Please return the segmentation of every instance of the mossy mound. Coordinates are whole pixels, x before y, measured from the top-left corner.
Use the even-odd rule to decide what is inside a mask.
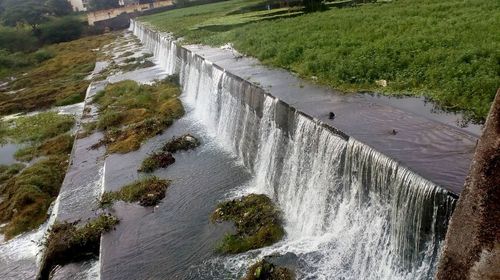
[[[175,137],[164,145],[163,150],[172,153],[174,153],[178,151],[194,149],[200,145],[200,141],[196,138],[190,134],[186,134],[179,137]]]
[[[276,266],[269,262],[264,259],[252,265],[248,270],[246,276],[241,280],[292,280],[296,278],[293,272],[287,268],[283,267]]]
[[[72,262],[76,262],[92,258],[98,256],[99,252],[101,235],[113,229],[119,222],[117,218],[111,215],[104,214],[82,226],[78,227],[78,222],[68,223],[55,223],[48,232],[48,234],[44,242],[46,248],[40,276],[41,279],[48,279],[50,271],[54,266],[67,264]]]
[[[174,163],[175,159],[170,152],[158,152],[150,155],[144,159],[138,171],[143,172],[148,172],[146,173],[152,172],[157,169],[160,168],[165,168]]]
[[[114,201],[119,200],[127,202],[139,202],[140,205],[145,207],[157,205],[165,196],[165,193],[170,183],[170,181],[157,178],[158,177],[150,177],[145,179],[139,180],[129,185],[123,187],[120,191],[112,192],[106,192],[102,194],[101,201],[101,206],[104,207],[111,205]]]
[[[0,223],[8,223],[2,230],[7,239],[26,231],[34,229],[41,225],[47,219],[47,212],[50,205],[57,196],[65,175],[68,163],[68,156],[60,155],[52,156],[37,162],[31,166],[24,169],[21,172],[7,180],[0,187],[0,193],[4,198],[0,203]]]
[[[62,134],[47,140],[38,145],[30,146],[21,149],[17,151],[14,156],[17,160],[22,161],[29,161],[37,157],[55,155],[63,155],[70,154],[73,146],[74,138],[71,134],[65,133],[67,134]]]
[[[221,203],[213,213],[211,217],[212,222],[233,221],[236,227],[236,234],[227,234],[218,246],[219,252],[235,254],[271,245],[283,238],[285,232],[282,226],[281,213],[267,196],[259,194],[251,194],[241,198]]]
[[[180,94],[180,90],[178,86],[166,80],[150,85],[140,85],[133,81],[124,81],[114,84],[108,85],[105,90],[100,92],[94,97],[94,101],[99,105],[100,115],[96,125],[98,129],[103,130],[105,135],[104,139],[92,147],[96,148],[102,145],[106,145],[108,153],[126,153],[138,149],[143,141],[160,133],[172,124],[174,120],[180,117],[185,113],[182,104],[178,98]]]

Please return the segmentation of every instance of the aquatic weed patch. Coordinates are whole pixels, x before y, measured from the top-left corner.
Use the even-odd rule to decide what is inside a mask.
[[[250,266],[245,276],[242,280],[292,280],[296,278],[293,272],[287,268],[283,267],[277,266],[270,262],[265,259],[263,259]]]
[[[194,149],[200,145],[200,141],[196,138],[190,134],[186,134],[179,137],[175,137],[168,142],[163,146],[162,150],[165,151],[172,153],[175,153],[179,151],[184,151]]]
[[[145,158],[141,164],[140,168],[137,170],[140,172],[144,172],[149,173],[159,168],[165,168],[174,163],[175,159],[170,152],[156,152],[149,155]]]
[[[229,253],[234,254],[271,245],[282,239],[285,233],[282,225],[281,214],[269,197],[261,194],[251,194],[241,198],[220,203],[215,211],[211,214],[211,221],[214,223],[225,221],[232,221],[236,228],[236,234],[227,234],[220,243],[217,250],[223,253]]]
[[[55,223],[48,232],[43,244],[46,248],[42,265],[40,279],[49,279],[49,274],[52,268],[57,265],[64,265],[73,262],[77,262],[97,257],[99,253],[101,235],[112,230],[119,222],[118,218],[107,214],[103,214],[80,227],[77,222],[71,222]]]
[[[165,192],[170,184],[170,181],[158,178],[159,177],[149,177],[125,186],[120,190],[115,192],[106,192],[102,194],[101,201],[101,206],[105,207],[111,205],[114,201],[119,200],[127,202],[139,202],[140,205],[145,207],[157,205],[165,196]]]
[[[180,90],[178,86],[168,81],[159,81],[152,85],[140,85],[133,81],[125,81],[114,84],[108,85],[105,90],[100,92],[95,96],[94,101],[99,105],[100,115],[97,124],[97,128],[104,131],[105,135],[104,139],[93,147],[96,148],[102,145],[106,145],[108,153],[126,153],[138,149],[143,141],[160,133],[172,124],[174,120],[180,118],[184,113],[184,109],[178,97],[180,94]]]

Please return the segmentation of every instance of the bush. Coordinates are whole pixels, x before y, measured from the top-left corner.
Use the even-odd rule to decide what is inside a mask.
[[[7,28],[3,27],[5,28],[0,28],[0,49],[4,49],[10,52],[28,52],[36,50],[38,45],[37,39],[33,35],[31,31],[22,29]]]
[[[44,49],[40,49],[33,54],[34,59],[39,63],[40,63],[47,60],[52,58],[55,56],[54,52]]]
[[[78,39],[81,35],[84,29],[84,25],[81,21],[76,18],[72,17],[64,17],[66,18],[57,19],[47,23],[40,26],[40,41],[44,43],[49,43],[49,44],[62,42],[66,42]]]

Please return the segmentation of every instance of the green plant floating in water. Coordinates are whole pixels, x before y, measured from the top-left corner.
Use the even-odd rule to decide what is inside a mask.
[[[185,134],[185,135],[175,138],[174,138],[168,142],[164,145],[163,150],[172,153],[174,153],[178,151],[194,149],[200,145],[200,141],[193,136],[189,134]]]
[[[232,221],[236,227],[236,233],[226,235],[218,246],[218,251],[225,253],[229,253],[234,254],[271,245],[276,242],[282,239],[285,233],[282,226],[281,213],[267,196],[260,194],[250,194],[242,198],[220,203],[217,208],[212,214],[211,219],[213,223],[225,221]]]
[[[115,192],[107,192],[103,193],[102,197],[100,202],[102,207],[106,207],[110,205],[117,200],[121,200],[127,202],[139,202],[140,205],[145,207],[150,206],[155,206],[165,197],[165,193],[167,189],[170,184],[170,181],[161,179],[156,177],[150,177],[145,179],[139,180],[129,185],[125,186],[120,190]]]
[[[73,262],[77,262],[89,259],[98,256],[99,252],[101,235],[113,229],[119,222],[118,218],[107,214],[103,214],[98,217],[90,221],[86,224],[82,226],[78,226],[78,221],[71,223],[67,222],[61,223],[55,223],[48,232],[43,244],[46,247],[43,264],[41,271],[41,279],[47,279],[52,268],[57,265],[64,265]]]
[[[274,264],[267,261],[264,259],[252,265],[248,270],[246,276],[241,280],[291,280],[295,279],[294,273],[287,268],[283,267],[275,266]]]
[[[148,172],[146,173],[152,172],[157,169],[160,168],[165,168],[174,163],[175,159],[170,152],[158,152],[150,155],[144,159],[142,163],[140,168],[137,170],[140,172]]]

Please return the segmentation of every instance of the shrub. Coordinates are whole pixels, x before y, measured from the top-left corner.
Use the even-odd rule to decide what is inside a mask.
[[[1,27],[0,30],[0,49],[4,49],[10,52],[28,52],[36,50],[38,45],[36,37],[35,38],[30,30]]]
[[[72,41],[79,38],[83,32],[84,26],[82,22],[78,19],[74,17],[63,17],[65,18],[56,19],[40,26],[40,40],[44,43],[49,43],[49,44]]]

